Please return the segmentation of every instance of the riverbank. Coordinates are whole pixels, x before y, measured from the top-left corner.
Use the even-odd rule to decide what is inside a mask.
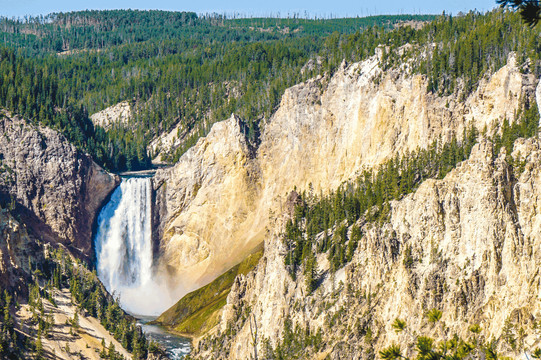
[[[167,356],[172,360],[180,360],[190,353],[192,348],[192,342],[190,338],[176,334],[165,329],[161,326],[149,323],[156,318],[154,317],[138,317],[138,322],[141,326],[143,331],[148,338],[156,342],[162,346],[166,352]]]

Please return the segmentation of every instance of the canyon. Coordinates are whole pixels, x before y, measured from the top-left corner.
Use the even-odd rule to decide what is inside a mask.
[[[195,358],[218,358],[239,359],[251,356],[255,348],[262,354],[283,342],[285,321],[289,320],[304,331],[314,334],[322,330],[322,349],[310,347],[303,350],[304,358],[370,358],[373,353],[395,343],[407,349],[412,337],[426,335],[441,339],[451,339],[455,334],[464,339],[472,338],[471,327],[475,325],[482,329],[480,340],[496,342],[498,351],[513,357],[518,355],[508,338],[510,334],[529,350],[539,346],[539,278],[538,191],[540,184],[539,170],[540,139],[517,140],[512,158],[525,161],[524,170],[515,177],[503,151],[494,159],[490,142],[482,142],[475,146],[470,157],[443,179],[425,181],[416,192],[392,203],[389,221],[382,224],[358,223],[364,234],[351,262],[335,273],[329,272],[329,263],[324,254],[317,257],[318,270],[323,275],[318,289],[312,294],[306,293],[304,276],[293,281],[284,264],[285,251],[280,230],[272,234],[265,241],[265,254],[255,271],[236,279],[215,333],[199,342]],[[432,325],[424,315],[435,307],[442,311],[441,327]],[[407,328],[406,334],[396,332],[392,326],[396,318],[405,320]],[[226,346],[218,350],[210,345],[218,339]],[[244,309],[250,309],[250,320],[242,316]],[[257,327],[258,332],[255,346],[252,327]],[[284,219],[280,217],[275,220],[278,230]]]
[[[363,235],[351,262],[332,273],[325,253],[315,258],[320,279],[316,291],[307,293],[304,275],[294,280],[285,266],[286,249],[283,240],[284,224],[293,212],[284,208],[268,218],[264,257],[252,272],[237,277],[222,312],[220,324],[205,337],[196,340],[194,358],[241,359],[255,357],[272,358],[273,350],[285,344],[288,329],[297,338],[304,339],[305,334],[322,334],[318,346],[305,345],[301,358],[364,359],[393,344],[399,344],[406,353],[413,351],[411,340],[425,334],[437,339],[474,338],[473,327],[481,329],[477,341],[491,342],[501,354],[517,358],[522,347],[532,350],[539,346],[539,261],[538,210],[540,141],[537,137],[516,140],[512,154],[493,154],[493,144],[486,140],[487,132],[498,133],[504,118],[511,119],[519,97],[528,97],[539,103],[540,84],[519,74],[512,54],[507,65],[498,71],[461,105],[437,109],[433,105],[439,101],[423,93],[421,98],[428,99],[413,108],[422,110],[399,128],[405,130],[389,136],[397,113],[378,124],[385,135],[360,144],[379,144],[356,153],[360,162],[367,155],[364,165],[377,164],[393,155],[393,151],[402,152],[424,146],[432,139],[457,131],[471,120],[483,134],[469,157],[441,180],[427,180],[413,193],[391,204],[390,218],[382,223],[360,222],[348,227],[359,226]],[[327,151],[330,164],[309,164],[316,157],[305,153],[291,169],[303,169],[302,158],[320,178],[328,166],[335,166],[334,174],[344,174],[335,181],[347,179],[347,170],[340,171],[340,160],[347,163],[347,157],[332,158],[336,151]],[[439,327],[427,320],[426,313],[435,308],[442,311]],[[416,129],[414,119],[423,119],[422,114],[440,114],[439,121],[425,119]],[[397,318],[407,323],[405,332],[395,331],[392,325]],[[378,109],[379,115],[401,103],[399,98]],[[305,174],[316,189],[325,189],[313,175]],[[305,147],[293,140],[292,153]],[[310,187],[297,179],[297,188],[302,191]],[[344,167],[353,173],[360,168],[352,165]],[[438,102],[453,104],[451,97]],[[355,139],[355,132],[350,130],[347,134]],[[432,134],[422,140],[420,134]],[[283,171],[279,179],[288,178]]]
[[[538,167],[540,146],[538,138],[517,140],[513,154],[492,154],[492,144],[485,138],[499,132],[505,120],[513,122],[525,99],[541,99],[541,89],[536,78],[518,64],[516,54],[511,53],[505,66],[481,80],[477,88],[464,99],[460,89],[447,96],[439,96],[427,91],[427,78],[402,68],[383,71],[380,52],[360,63],[342,64],[333,75],[319,76],[286,90],[275,113],[258,130],[255,139],[248,136],[248,123],[234,114],[218,123],[171,167],[158,170],[151,181],[153,270],[170,292],[158,306],[163,311],[184,295],[213,281],[264,245],[263,256],[254,270],[236,277],[217,325],[201,338],[195,339],[194,358],[249,358],[255,349],[262,354],[281,344],[286,320],[311,333],[323,330],[323,348],[308,348],[306,353],[316,358],[369,358],[373,352],[396,342],[406,344],[406,337],[393,331],[390,325],[395,318],[408,319],[408,331],[450,336],[455,333],[467,338],[469,325],[477,324],[483,328],[485,338],[502,339],[502,327],[525,331],[524,343],[536,346],[536,332],[528,330],[536,324],[538,281],[536,272]],[[1,191],[4,205],[19,215],[1,212],[0,277],[2,285],[20,292],[30,277],[32,262],[43,262],[48,244],[66,246],[76,257],[94,261],[93,235],[97,215],[121,180],[118,176],[106,172],[54,130],[33,125],[5,111],[0,115]],[[317,266],[322,276],[317,291],[307,295],[303,278],[292,279],[284,264],[283,226],[292,210],[286,202],[292,191],[324,194],[357,177],[363,170],[374,169],[387,160],[461,135],[472,125],[483,135],[470,156],[442,180],[426,180],[417,191],[391,203],[390,219],[383,224],[359,223],[364,235],[350,263],[331,274],[328,261],[322,253],[317,258]],[[422,318],[428,309],[438,307],[443,310],[444,331],[440,334]],[[514,174],[509,160],[523,163],[523,172]],[[404,248],[411,252],[413,267],[404,266]],[[509,354],[513,351],[500,341],[498,347]],[[210,345],[217,342],[224,344],[218,351]],[[258,339],[253,339],[253,326],[258,328]],[[248,310],[250,322],[243,314]]]
[[[355,178],[362,170],[373,168],[390,158],[422,148],[441,138],[445,141],[455,135],[460,136],[471,123],[481,131],[495,132],[505,119],[513,120],[522,99],[535,93],[537,80],[531,75],[523,74],[516,63],[516,55],[511,52],[507,64],[481,83],[463,102],[458,91],[448,96],[437,96],[426,91],[426,79],[420,75],[411,75],[406,71],[395,69],[383,73],[378,55],[359,63],[343,64],[333,76],[319,77],[287,89],[277,110],[264,126],[257,148],[248,140],[243,120],[233,115],[228,120],[214,125],[209,134],[183,155],[174,167],[158,171],[153,180],[156,196],[155,219],[159,219],[156,223],[155,244],[159,244],[159,264],[168,276],[171,288],[177,288],[179,296],[203,285],[239,262],[263,242],[271,228],[270,219],[283,212],[286,196],[295,188],[300,192],[310,190],[317,194],[335,189],[344,182]]]
[[[128,10],[80,11],[17,19],[0,19],[0,213],[0,358],[217,359],[499,359],[541,357],[540,248],[541,140],[539,134],[541,111],[541,61],[538,29],[526,27],[519,11],[498,8],[490,11],[434,15],[389,15],[349,18],[266,17],[261,18],[185,12]]]

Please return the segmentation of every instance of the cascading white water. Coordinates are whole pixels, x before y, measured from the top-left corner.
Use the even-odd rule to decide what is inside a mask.
[[[149,178],[129,178],[122,180],[121,184],[113,193],[110,200],[102,209],[98,218],[98,227],[95,239],[95,246],[98,276],[109,292],[119,297],[122,307],[133,314],[144,315],[158,315],[172,302],[166,288],[153,273],[153,260],[151,214],[151,183]]]

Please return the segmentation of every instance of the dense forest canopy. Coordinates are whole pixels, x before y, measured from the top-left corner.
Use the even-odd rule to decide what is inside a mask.
[[[217,121],[226,118],[233,112],[249,120],[251,135],[255,134],[260,119],[269,117],[276,106],[284,89],[308,77],[309,73],[301,74],[300,68],[321,50],[324,38],[334,33],[339,36],[364,30],[374,25],[381,26],[380,32],[399,22],[431,20],[434,16],[384,16],[344,19],[229,19],[221,15],[204,15],[182,12],[113,10],[109,11],[87,11],[17,19],[0,18],[0,41],[4,46],[0,56],[0,74],[3,78],[0,88],[0,105],[31,119],[60,130],[79,147],[87,151],[101,164],[112,171],[133,170],[149,167],[150,161],[147,146],[150,140],[181,122],[191,136],[185,139],[183,146],[166,159],[173,162]],[[130,124],[115,126],[107,131],[92,125],[88,115],[125,100],[134,103],[135,114]]]
[[[182,12],[114,10],[110,11],[89,11],[16,19],[0,18],[0,42],[4,47],[0,52],[0,105],[31,119],[60,130],[79,147],[91,154],[97,162],[114,171],[150,167],[150,155],[147,149],[151,140],[181,124],[184,131],[182,145],[164,156],[164,160],[173,162],[201,136],[205,135],[213,123],[224,119],[234,112],[247,122],[250,137],[256,138],[262,119],[268,119],[276,108],[285,89],[316,75],[334,72],[344,59],[348,62],[359,61],[373,55],[377,46],[386,45],[382,65],[386,69],[410,60],[413,72],[428,75],[429,90],[437,94],[448,94],[459,86],[464,96],[473,90],[478,81],[503,65],[510,51],[518,51],[521,64],[528,62],[527,71],[540,75],[539,56],[541,49],[538,30],[523,26],[519,14],[498,9],[484,14],[474,12],[461,16],[383,16],[363,18],[335,19],[270,18],[230,19],[220,15],[200,15]],[[117,124],[106,130],[91,123],[88,115],[122,101],[130,101],[135,111],[128,124]],[[395,50],[406,43],[414,44],[404,55],[398,56]],[[312,67],[305,66],[311,59]]]
[[[0,34],[4,37],[0,41],[11,46],[29,48],[33,54],[74,50],[104,49],[119,45],[136,43],[152,40],[177,40],[181,38],[203,41],[207,44],[221,42],[280,40],[286,38],[299,38],[307,35],[326,36],[336,31],[343,34],[352,33],[374,26],[392,27],[394,23],[409,21],[430,21],[435,17],[431,15],[386,15],[338,19],[304,19],[296,15],[292,18],[229,18],[225,15],[215,14],[198,15],[192,12],[147,11],[131,10],[108,10],[102,11],[88,10],[68,13],[55,13],[44,16],[18,18],[14,19],[0,17]]]

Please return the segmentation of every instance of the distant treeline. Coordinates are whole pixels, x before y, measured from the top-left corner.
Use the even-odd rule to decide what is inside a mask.
[[[193,13],[181,12],[115,10],[111,11],[86,11],[13,20],[5,18],[0,20],[0,41],[9,46],[0,53],[0,105],[35,121],[60,130],[79,147],[90,153],[99,163],[114,171],[143,169],[151,164],[146,150],[149,141],[157,135],[172,128],[180,121],[192,135],[176,153],[169,154],[168,160],[174,161],[218,120],[224,119],[234,112],[249,120],[252,137],[259,119],[269,117],[285,89],[309,76],[308,72],[301,74],[300,68],[321,48],[322,38],[335,29],[352,32],[377,24],[385,25],[417,18],[410,16],[383,17],[332,20],[276,19],[264,24],[265,30],[257,25],[262,19],[242,19],[228,20],[220,16],[198,16]],[[91,124],[88,114],[127,99],[134,104],[136,114],[128,126],[117,125],[106,131]],[[57,56],[56,52],[70,50],[72,55]]]
[[[365,17],[330,19],[306,19],[295,16],[291,18],[230,18],[226,15],[216,14],[198,15],[192,12],[185,12],[125,10],[107,10],[103,11],[88,10],[68,13],[54,13],[44,16],[28,16],[21,18],[0,17],[0,33],[3,37],[0,41],[7,45],[31,49],[34,54],[72,50],[104,49],[119,45],[130,44],[152,40],[177,40],[183,38],[197,39],[208,42],[255,41],[278,40],[291,37],[298,38],[308,35],[319,36],[326,36],[334,32],[344,33],[353,33],[374,26],[383,26],[390,29],[396,22],[417,21],[430,21],[434,19],[434,15],[385,15]]]

